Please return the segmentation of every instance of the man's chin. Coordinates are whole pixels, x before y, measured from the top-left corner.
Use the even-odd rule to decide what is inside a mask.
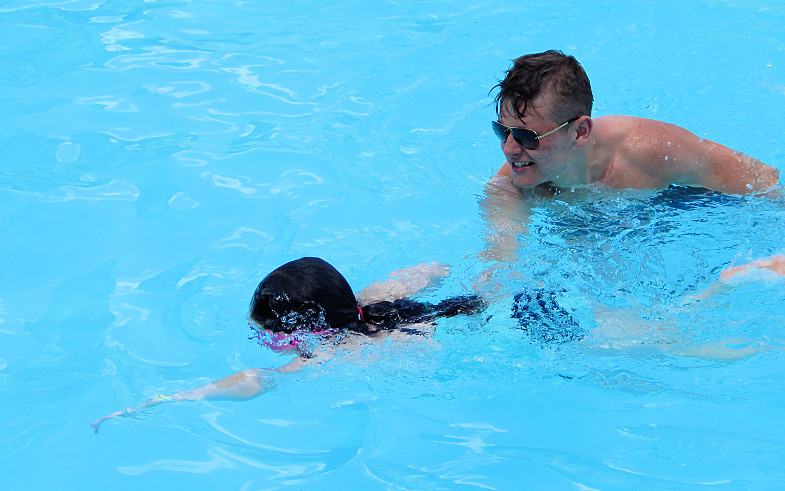
[[[533,189],[540,185],[544,183],[545,181],[532,178],[528,176],[519,176],[513,174],[511,181],[514,186],[522,190],[528,190]]]

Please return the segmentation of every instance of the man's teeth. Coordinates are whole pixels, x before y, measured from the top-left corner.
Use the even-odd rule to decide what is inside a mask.
[[[514,167],[518,168],[523,167],[527,167],[533,165],[533,162],[529,161],[525,162],[511,162],[511,165]]]

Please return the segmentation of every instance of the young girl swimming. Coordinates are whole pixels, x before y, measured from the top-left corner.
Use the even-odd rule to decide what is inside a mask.
[[[254,293],[250,308],[253,336],[262,344],[279,352],[297,354],[289,363],[270,371],[282,373],[297,371],[308,365],[326,360],[338,349],[351,349],[359,345],[358,339],[383,339],[389,336],[428,335],[434,318],[477,313],[485,308],[484,300],[475,295],[451,298],[434,305],[406,298],[447,275],[447,267],[437,263],[430,263],[400,270],[388,281],[370,285],[355,296],[344,277],[329,264],[319,258],[302,258],[283,265],[272,272],[261,282]],[[584,340],[586,333],[568,311],[557,303],[554,292],[534,289],[516,294],[511,316],[518,320],[519,327],[539,342],[558,343]],[[268,371],[250,368],[197,388],[147,400],[137,407],[115,412],[92,423],[94,433],[106,419],[132,416],[140,410],[168,401],[217,400],[244,400],[256,397],[268,389]],[[785,256],[772,256],[729,268],[721,274],[719,283],[691,298],[701,300],[738,283],[773,274],[785,277]],[[750,355],[749,350],[727,350],[722,340],[712,345],[689,347],[662,345],[661,350],[675,354],[716,358],[726,358]],[[600,328],[617,332],[621,323],[627,326],[641,323],[626,318],[618,312],[609,312],[610,318],[595,311],[595,318]]]
[[[471,295],[450,298],[436,304],[415,301],[407,297],[425,288],[447,275],[447,266],[437,263],[428,263],[399,270],[386,281],[372,284],[355,295],[345,278],[330,263],[315,257],[305,257],[284,264],[267,275],[255,290],[250,307],[250,326],[254,337],[263,345],[282,353],[297,355],[292,361],[272,371],[283,373],[297,371],[308,365],[324,361],[333,355],[338,348],[350,349],[358,345],[356,337],[383,339],[393,335],[425,335],[432,331],[434,318],[477,313],[484,309],[484,303],[479,296]],[[138,408],[127,408],[99,419],[90,425],[96,433],[103,422],[111,418],[132,416],[140,410],[169,401],[216,400],[244,400],[256,397],[268,388],[266,371],[250,368],[197,388],[166,396],[161,395],[140,404]]]

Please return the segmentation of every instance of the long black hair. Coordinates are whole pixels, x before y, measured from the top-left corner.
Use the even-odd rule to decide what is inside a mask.
[[[351,323],[358,318],[358,307],[353,291],[344,277],[331,265],[322,259],[314,257],[304,257],[285,264],[274,270],[263,279],[254,293],[250,309],[250,318],[263,327],[272,331],[290,333],[296,330],[323,330],[327,328],[335,328]]]
[[[334,267],[322,259],[314,257],[303,257],[280,266],[265,277],[254,292],[250,308],[250,318],[265,329],[275,332],[291,333],[295,331],[323,331],[329,329],[345,329],[365,334],[393,329],[399,324],[429,322],[436,317],[448,317],[460,314],[472,314],[483,310],[485,306],[481,298],[475,295],[453,297],[434,305],[405,298],[392,301],[377,302],[360,307],[348,282]]]

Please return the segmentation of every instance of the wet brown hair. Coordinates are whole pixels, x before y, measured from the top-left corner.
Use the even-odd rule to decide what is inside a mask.
[[[585,115],[591,116],[593,97],[589,79],[579,62],[573,57],[556,50],[551,50],[541,53],[524,55],[514,60],[511,68],[506,71],[505,78],[490,90],[500,88],[495,100],[497,116],[501,116],[502,106],[507,102],[520,120],[532,103],[544,90],[552,90],[556,98],[556,106],[549,109],[550,113],[542,116],[553,118],[557,124],[574,117]]]

